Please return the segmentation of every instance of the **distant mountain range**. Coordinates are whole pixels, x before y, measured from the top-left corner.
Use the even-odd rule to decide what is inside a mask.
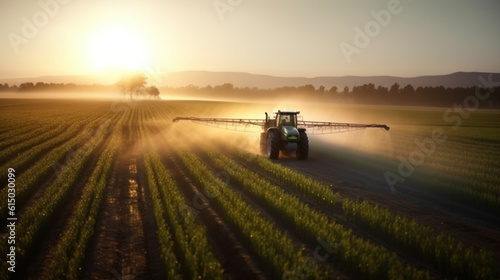
[[[157,86],[182,87],[190,85],[202,87],[209,85],[214,86],[226,83],[230,83],[237,87],[255,87],[263,89],[289,86],[294,87],[310,84],[316,87],[323,86],[327,89],[333,86],[337,86],[341,91],[346,85],[350,88],[368,83],[372,83],[378,86],[390,87],[392,84],[397,83],[402,86],[409,84],[415,87],[423,86],[466,87],[477,86],[481,84],[477,77],[482,76],[486,79],[490,73],[483,72],[457,72],[445,75],[435,75],[412,77],[380,76],[363,76],[313,77],[282,77],[236,72],[183,71],[151,75],[149,83]],[[11,85],[29,82],[92,84],[111,84],[119,79],[107,76],[91,75],[87,76],[83,75],[77,75],[75,76],[45,76],[32,78],[0,79],[1,84],[7,83]],[[500,81],[500,73],[491,73],[493,76],[493,81]]]
[[[490,73],[478,72],[458,72],[446,75],[437,75],[413,77],[377,76],[350,76],[328,77],[281,77],[235,72],[216,72],[195,71],[173,72],[162,78],[164,84],[175,87],[185,86],[191,84],[196,86],[217,85],[225,83],[231,83],[237,87],[277,88],[278,87],[291,86],[295,87],[310,84],[316,87],[323,86],[328,89],[334,85],[341,89],[346,86],[350,88],[368,83],[372,83],[379,86],[389,87],[395,83],[405,86],[409,83],[415,87],[422,86],[467,87],[480,85],[479,76],[487,77]],[[493,81],[500,81],[500,73],[493,73]]]

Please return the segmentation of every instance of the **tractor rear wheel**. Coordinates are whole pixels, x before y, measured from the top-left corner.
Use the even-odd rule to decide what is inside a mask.
[[[300,131],[299,133],[300,140],[298,143],[298,145],[296,153],[298,159],[303,160],[308,159],[309,145],[308,137],[305,131]]]
[[[268,155],[270,159],[277,159],[279,155],[280,141],[279,134],[275,131],[269,131],[267,135],[267,155]]]

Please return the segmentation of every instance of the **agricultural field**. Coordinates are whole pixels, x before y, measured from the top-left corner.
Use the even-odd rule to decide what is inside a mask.
[[[148,100],[72,100],[2,99],[0,105],[0,217],[8,225],[0,230],[1,279],[500,279],[500,111],[452,111],[447,108],[390,107],[353,105],[241,103],[216,101]],[[340,134],[309,135],[310,159],[298,160],[293,156],[271,160],[259,154],[259,133],[229,131],[188,122],[173,123],[172,119],[179,116],[260,118],[276,109],[300,110],[304,120],[387,124],[391,130],[368,129]]]

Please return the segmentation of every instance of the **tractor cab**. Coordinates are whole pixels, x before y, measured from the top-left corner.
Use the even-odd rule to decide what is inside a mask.
[[[273,112],[276,116],[275,121],[275,126],[280,132],[282,140],[294,142],[299,141],[300,137],[299,132],[297,128],[297,114],[301,113],[298,111],[282,111]]]
[[[297,111],[278,111],[273,113],[277,114],[276,115],[276,125],[274,126],[282,128],[284,126],[297,127],[297,115],[301,112]]]

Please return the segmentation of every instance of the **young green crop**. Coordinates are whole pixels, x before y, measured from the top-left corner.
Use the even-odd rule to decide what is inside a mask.
[[[205,228],[199,224],[192,213],[186,213],[178,206],[187,204],[185,199],[178,189],[175,183],[171,178],[167,171],[163,166],[159,157],[157,154],[146,154],[144,160],[148,178],[148,183],[155,206],[155,216],[162,228],[158,230],[158,235],[171,235],[174,247],[180,252],[178,259],[182,260],[181,265],[186,272],[185,279],[223,279],[223,271],[221,265],[212,252],[207,237]],[[167,257],[169,249],[160,237],[160,242],[162,245],[162,250]],[[164,261],[166,266],[166,270],[169,271],[176,269],[176,267],[169,267],[169,262],[164,256]],[[165,213],[168,221],[168,230],[163,218],[163,213]],[[168,233],[161,231],[168,231]]]
[[[429,227],[419,224],[415,221],[392,213],[388,210],[365,201],[358,203],[344,198],[343,203],[344,214],[350,219],[367,227],[387,240],[395,243],[413,254],[419,259],[424,261],[450,275],[459,275],[468,279],[495,279],[500,276],[492,255],[484,250],[477,251],[472,248],[466,248],[459,242],[450,236],[443,234],[438,234]]]
[[[437,235],[433,230],[414,221],[409,221],[405,218],[390,212],[386,209],[382,209],[378,206],[365,202],[359,204],[343,198],[343,208],[346,216],[366,225],[375,230],[382,233],[386,239],[408,249],[419,259],[424,260],[430,264],[442,267],[446,270],[459,271],[468,275],[496,275],[491,255],[483,250],[476,252],[470,248],[466,249],[458,242],[453,239],[440,237],[439,242],[435,240]],[[265,172],[287,186],[293,185],[293,174],[296,172],[280,165],[274,163],[264,158],[246,153],[242,151],[238,151],[237,156],[249,162],[254,166],[259,167],[259,171]],[[436,260],[436,252],[442,252],[444,249],[448,253],[439,253],[441,260]],[[331,191],[325,186],[321,187],[326,191]],[[302,195],[304,192],[296,190]],[[459,265],[462,263],[467,263],[467,265]],[[449,258],[444,256],[456,256]],[[451,264],[452,260],[455,264]]]
[[[144,163],[147,174],[148,184],[150,192],[150,198],[152,202],[157,229],[158,240],[160,247],[161,255],[168,278],[169,279],[182,279],[180,271],[180,265],[174,251],[174,240],[164,217],[164,205],[161,200],[156,181],[149,157],[150,156],[145,154]]]
[[[103,196],[104,190],[107,184],[111,167],[119,142],[116,136],[112,138],[108,144],[103,154],[99,159],[83,193],[81,198],[76,206],[74,215],[68,223],[69,227],[64,232],[55,250],[55,252],[42,278],[47,279],[79,279],[81,272],[80,268],[82,264],[89,241],[93,234],[98,212]]]
[[[308,199],[313,201],[323,206],[330,207],[334,206],[339,199],[339,195],[331,190],[328,186],[319,183],[311,178],[283,166],[275,164],[263,157],[239,150],[232,153],[239,158],[244,159],[252,165],[259,168],[259,170],[269,175],[292,189]]]
[[[54,182],[46,190],[40,198],[38,199],[28,208],[23,213],[19,219],[19,223],[16,225],[17,235],[16,243],[17,255],[20,262],[25,259],[27,255],[32,249],[39,234],[44,231],[46,226],[54,216],[56,210],[64,201],[68,194],[70,189],[74,184],[78,178],[79,173],[83,170],[83,167],[89,158],[91,154],[102,142],[104,138],[103,130],[107,129],[104,124],[93,138],[89,140],[80,149],[76,151],[73,160],[63,167],[60,174]],[[7,244],[6,237],[1,239],[0,250],[3,254],[7,254]],[[2,262],[0,268],[6,271],[6,262]]]
[[[29,143],[20,143],[22,144],[26,144],[26,147],[31,147],[23,152],[18,154],[17,156],[4,164],[0,166],[0,170],[4,170],[10,167],[20,170],[25,170],[31,165],[37,161],[40,156],[45,154],[54,149],[69,139],[74,138],[84,125],[83,122],[79,124],[75,124],[68,127],[62,127],[58,130],[50,131],[50,139],[45,139],[45,137],[34,137],[35,143],[34,145],[32,141],[25,141]],[[0,182],[5,182],[5,175],[0,173]],[[39,141],[43,141],[43,143],[35,144]],[[10,152],[15,152],[18,150],[16,149]]]
[[[16,195],[16,206],[20,208],[26,198],[36,189],[38,183],[52,171],[58,162],[66,157],[68,159],[68,151],[72,151],[72,148],[79,145],[83,147],[84,143],[91,138],[83,133],[80,133],[77,137],[71,138],[63,144],[49,152],[40,160],[35,162],[31,167],[23,171],[21,175],[17,180]],[[109,123],[101,123],[102,117],[91,120],[86,128],[87,128],[100,123],[107,126]],[[7,204],[0,204],[0,217],[5,217],[7,214]],[[5,188],[0,191],[0,199],[7,199],[7,189]],[[66,138],[67,134],[71,135],[72,131],[69,131],[64,134],[58,137]],[[74,159],[77,156],[76,152],[73,155]],[[106,130],[107,128],[103,126],[102,130]]]
[[[221,154],[212,152],[208,154],[217,167],[225,171],[256,199],[264,204],[283,219],[293,225],[298,234],[310,242],[315,242],[318,238],[330,241],[330,246],[338,248],[332,252],[332,259],[337,259],[350,272],[360,277],[368,279],[387,279],[392,277],[410,279],[428,279],[430,274],[426,271],[420,271],[414,267],[402,263],[395,254],[390,252],[384,248],[354,235],[352,231],[336,223],[325,215],[313,209],[293,195],[288,194],[282,189],[272,184],[257,174],[237,164],[229,158]]]
[[[260,259],[262,264],[266,266],[270,275],[274,278],[281,278],[284,272],[289,271],[296,267],[300,267],[304,262],[305,258],[301,249],[296,249],[291,240],[288,236],[280,231],[270,222],[265,219],[228,186],[228,185],[212,174],[210,170],[200,161],[194,156],[188,152],[178,147],[178,144],[174,144],[173,147],[183,163],[197,183],[204,187],[208,193],[214,194],[213,199],[214,203],[221,211],[231,226],[235,228],[239,234],[243,236],[245,243]],[[312,275],[317,275],[318,271],[314,271]]]

